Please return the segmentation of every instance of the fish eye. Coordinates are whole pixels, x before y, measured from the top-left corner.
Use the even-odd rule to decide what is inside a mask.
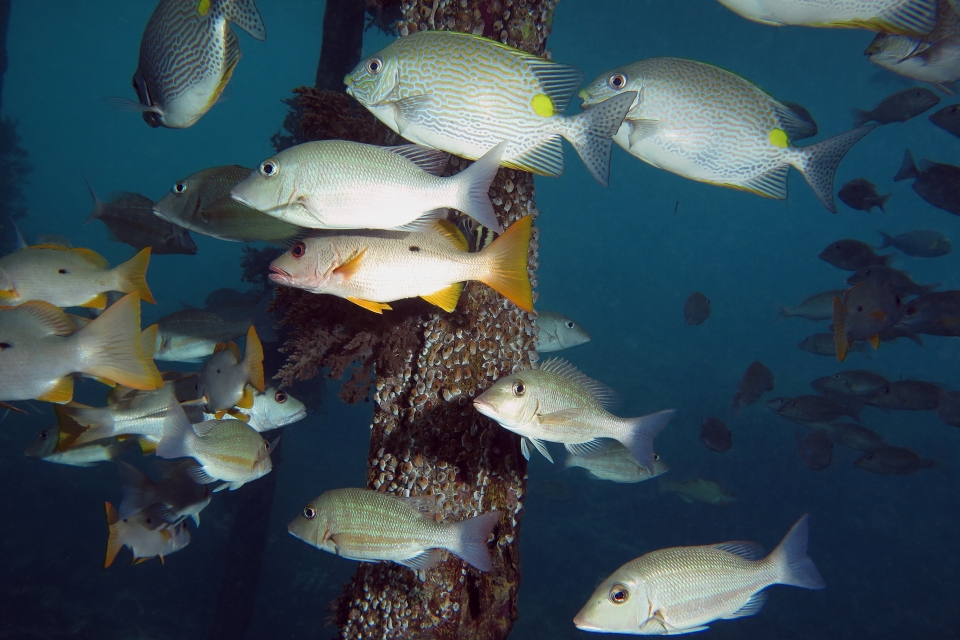
[[[266,178],[270,178],[276,175],[279,171],[279,163],[274,159],[269,159],[260,164],[259,171],[262,176]]]
[[[13,346],[11,343],[7,342],[0,342],[0,351],[11,348]]]
[[[658,453],[654,453],[654,461],[658,461],[660,460],[660,456]]]
[[[620,90],[624,88],[627,83],[627,77],[623,74],[614,74],[608,78],[608,86],[612,89],[616,90]]]
[[[305,243],[301,241],[296,243],[291,247],[290,252],[293,257],[298,259],[304,256],[306,252],[306,247]]]
[[[383,61],[379,58],[371,58],[367,63],[366,68],[368,72],[372,75],[377,75],[381,71],[383,67]]]
[[[305,518],[309,520],[313,520],[317,515],[317,511],[313,504],[309,504],[305,506],[302,513]]]
[[[172,189],[173,193],[177,195],[181,195],[185,193],[188,188],[188,184],[184,181],[180,181],[174,184]]]
[[[68,274],[70,272],[66,269],[59,269],[58,272],[59,274],[64,275]]]
[[[517,397],[522,397],[525,392],[525,385],[522,380],[518,380],[514,382],[512,388],[513,394]]]
[[[287,394],[281,390],[278,390],[275,394],[274,398],[277,403],[284,403],[287,399]]]
[[[629,590],[625,585],[618,583],[611,588],[609,595],[611,601],[616,604],[624,604],[629,598]]]
[[[568,329],[572,329],[576,326],[574,322],[572,321],[567,321],[565,324],[565,325]]]
[[[45,440],[49,438],[50,434],[49,430],[45,430],[40,433],[40,438],[41,440]]]

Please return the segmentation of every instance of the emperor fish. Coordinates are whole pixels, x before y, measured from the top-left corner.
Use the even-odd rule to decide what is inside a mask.
[[[442,550],[446,549],[481,571],[490,571],[492,566],[487,545],[488,537],[501,518],[502,512],[493,511],[455,523],[438,522],[433,518],[435,505],[433,499],[428,497],[403,498],[367,489],[346,488],[327,491],[306,505],[298,516],[288,526],[288,531],[294,536],[315,547],[348,559],[367,562],[392,561],[419,571],[427,571],[442,559]]]
[[[709,623],[719,619],[733,619],[754,615],[759,612],[767,598],[766,587],[781,584],[809,589],[824,589],[825,584],[812,560],[807,556],[808,520],[805,514],[791,529],[774,551],[765,557],[759,544],[738,541],[702,546],[678,547],[651,552],[624,565],[602,583],[574,619],[577,628],[586,631],[640,635],[676,635],[706,630]]]
[[[694,180],[740,189],[774,199],[786,199],[788,170],[792,166],[799,170],[825,207],[836,214],[833,198],[834,174],[839,163],[848,150],[877,125],[862,126],[810,146],[796,147],[790,141],[809,125],[783,104],[741,77],[717,67],[696,61],[674,58],[652,58],[608,71],[595,78],[581,94],[584,108],[592,108],[616,95],[631,94],[637,96],[614,140],[629,153],[654,166]]]
[[[218,344],[214,353],[203,366],[200,375],[200,391],[205,401],[206,412],[217,413],[219,418],[233,407],[248,409],[253,406],[254,401],[252,388],[262,393],[265,388],[263,365],[263,349],[254,327],[250,326],[247,335],[244,355],[242,357],[236,343]]]
[[[449,163],[447,154],[428,147],[413,145],[383,147],[342,140],[322,140],[293,146],[264,161],[230,191],[234,200],[289,223],[313,229],[415,229],[428,224],[439,215],[445,215],[444,206],[461,210],[484,226],[501,234],[503,230],[497,219],[487,192],[497,173],[506,141],[497,144],[467,169],[451,177],[438,177]]]
[[[198,249],[188,231],[156,216],[153,212],[154,201],[138,193],[119,192],[108,204],[100,200],[88,181],[87,185],[94,202],[94,207],[85,224],[98,219],[106,226],[108,238],[113,241],[122,242],[138,250],[150,247],[152,255],[171,254],[195,255]]]
[[[115,438],[109,438],[90,443],[83,446],[74,447],[64,450],[59,447],[63,427],[59,425],[42,431],[36,439],[25,449],[25,455],[48,462],[79,467],[92,467],[98,463],[115,459],[130,446],[137,442],[133,439],[122,440]],[[75,424],[77,432],[82,431],[82,427]]]
[[[389,231],[349,232],[332,232],[298,242],[270,265],[270,280],[279,284],[304,289],[311,292],[337,295],[376,313],[391,309],[388,302],[411,297],[421,297],[449,312],[456,308],[465,280],[477,280],[486,284],[527,312],[533,310],[532,292],[527,270],[527,257],[532,224],[531,216],[525,216],[514,223],[492,243],[478,253],[469,253],[466,239],[456,226],[445,220],[437,220],[430,231],[406,233]]]
[[[562,359],[552,358],[543,362],[539,369],[531,369],[501,378],[473,402],[477,410],[522,437],[521,449],[528,460],[530,442],[549,460],[553,461],[544,442],[563,443],[571,454],[589,457],[605,449],[609,439],[616,440],[629,450],[639,464],[650,473],[654,472],[653,438],[666,427],[675,412],[671,409],[638,418],[620,418],[606,411],[615,397],[614,392],[604,385],[587,377],[572,365]]]
[[[585,457],[568,454],[564,464],[565,468],[578,467],[585,469],[592,478],[611,481],[617,483],[638,483],[661,475],[669,470],[669,466],[661,460],[659,455],[654,454],[654,467],[652,473],[638,463],[626,448],[617,442],[606,451],[593,457]]]
[[[725,6],[749,20],[778,26],[787,25],[858,28],[909,35],[927,35],[934,29],[937,23],[937,0],[718,0]]]
[[[161,0],[148,21],[140,43],[139,64],[132,81],[140,104],[115,101],[119,107],[143,112],[143,119],[152,127],[189,128],[216,103],[231,77],[241,56],[239,40],[228,23],[234,23],[258,40],[266,40],[266,30],[254,0]]]
[[[541,353],[558,351],[583,344],[591,340],[591,336],[574,320],[558,313],[547,311],[538,311],[536,323],[539,327],[539,342],[537,350]]]
[[[150,510],[138,513],[125,520],[120,518],[114,507],[108,501],[105,505],[109,533],[104,567],[108,568],[124,545],[131,549],[134,563],[139,563],[154,557],[160,557],[162,563],[165,556],[180,550],[189,544],[191,538],[185,524],[170,525],[157,514]]]
[[[422,31],[400,38],[361,62],[345,77],[348,92],[381,121],[407,140],[453,153],[467,159],[478,159],[501,141],[509,141],[501,159],[502,166],[554,177],[563,174],[564,161],[561,136],[571,143],[595,178],[604,185],[608,183],[611,142],[633,98],[624,96],[604,103],[597,111],[570,117],[562,115],[583,80],[582,72],[575,67],[553,62],[480,36],[446,31]]]

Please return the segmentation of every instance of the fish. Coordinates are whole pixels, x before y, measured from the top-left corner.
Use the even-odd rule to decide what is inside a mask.
[[[960,291],[954,290],[936,291],[923,294],[904,304],[903,314],[896,326],[901,327],[910,332],[943,336],[960,336]]]
[[[786,101],[782,101],[783,105],[793,112],[800,122],[795,130],[793,139],[796,140],[804,139],[816,136],[818,132],[818,127],[816,121],[807,109],[798,103]]]
[[[344,79],[349,94],[394,132],[414,143],[432,147],[469,159],[478,159],[500,142],[508,141],[501,158],[502,166],[546,176],[559,176],[565,170],[561,136],[570,142],[596,180],[607,186],[613,137],[636,94],[604,103],[599,109],[570,117],[562,115],[584,79],[581,71],[573,66],[550,61],[480,36],[463,33],[428,30],[403,36],[360,62]]]
[[[780,26],[789,25],[819,27],[859,28],[896,34],[923,36],[934,30],[937,24],[937,0],[931,0],[719,0],[723,5],[747,19],[765,24]]]
[[[140,104],[118,99],[112,101],[117,107],[141,112],[146,123],[152,127],[187,128],[196,123],[218,100],[231,77],[241,56],[239,40],[229,23],[237,25],[257,40],[266,40],[266,30],[254,0],[160,0],[146,26],[140,43],[139,63],[132,80]]]
[[[157,340],[153,353],[155,360],[186,362],[201,362],[207,357],[213,354],[217,344],[228,342],[245,335],[251,323],[251,317],[247,316],[237,320],[228,320],[216,312],[204,309],[185,309],[162,316],[158,321],[159,328]]]
[[[92,250],[83,248],[67,248],[55,245],[33,245],[0,258],[0,306],[15,306],[30,301],[43,301],[58,307],[80,306],[102,309],[107,305],[107,293],[113,291],[124,293],[138,292],[140,299],[151,304],[155,303],[145,278],[150,256],[150,248],[143,249],[129,260],[111,269],[104,258]]]
[[[767,401],[767,405],[780,415],[788,420],[802,424],[828,424],[846,415],[859,422],[859,412],[826,397],[815,395],[804,395],[791,398],[787,397],[778,398]]]
[[[711,312],[710,301],[705,295],[699,292],[693,292],[687,299],[684,306],[684,316],[685,322],[689,325],[699,325],[706,321],[710,316]]]
[[[288,524],[288,530],[293,536],[317,548],[348,559],[364,562],[392,561],[418,571],[427,571],[442,560],[442,550],[447,550],[480,571],[491,571],[492,565],[486,541],[504,514],[500,511],[491,511],[456,523],[440,522],[434,519],[436,504],[433,498],[424,496],[405,498],[367,489],[344,488],[327,491],[305,505],[298,516]]]
[[[905,35],[886,33],[878,33],[864,51],[870,62],[895,73],[913,80],[930,83],[933,87],[949,95],[953,95],[955,83],[960,77],[960,20],[954,11],[949,11],[947,16],[929,36],[921,38]]]
[[[808,589],[824,589],[826,584],[807,553],[809,519],[806,514],[797,521],[774,551],[764,558],[761,546],[751,542],[735,541],[711,545],[678,547],[650,552],[625,564],[600,584],[573,620],[577,628],[584,631],[638,635],[678,635],[706,630],[712,621],[757,615],[767,599],[767,588],[778,583]]]
[[[867,452],[887,446],[884,438],[875,432],[863,426],[851,423],[832,423],[830,427],[830,436],[832,441],[839,445],[862,452]]]
[[[839,395],[863,398],[870,398],[885,387],[888,383],[887,379],[880,375],[866,370],[844,370],[831,375],[818,378],[811,382],[811,386],[817,393],[829,397]]]
[[[527,257],[533,218],[526,216],[515,222],[491,244],[477,253],[468,253],[466,239],[457,227],[445,220],[438,220],[430,231],[403,233],[388,231],[352,231],[330,232],[325,236],[307,238],[294,244],[289,251],[272,262],[270,280],[280,285],[339,296],[375,313],[392,309],[388,302],[419,296],[449,313],[456,308],[465,280],[478,280],[489,286],[522,309],[533,312],[532,292],[527,269]]]
[[[507,142],[499,142],[468,168],[453,176],[441,177],[449,162],[448,154],[429,147],[414,145],[384,147],[343,140],[321,140],[295,145],[262,162],[257,169],[231,189],[231,197],[242,204],[294,225],[311,229],[384,229],[417,230],[429,228],[438,215],[445,216],[445,208],[457,209],[498,234],[503,232],[488,195],[489,188],[498,171]]]
[[[188,472],[199,467],[193,460],[184,460],[168,466],[162,480],[157,482],[128,463],[121,461],[117,462],[123,496],[117,512],[121,519],[128,519],[135,515],[153,507],[152,512],[160,516],[166,522],[176,526],[187,518],[191,518],[196,526],[200,526],[200,512],[210,503],[212,495],[209,486],[195,482]]]
[[[253,405],[248,412],[248,424],[260,433],[283,427],[303,419],[306,415],[306,408],[304,404],[287,392],[268,384],[263,392],[255,391]],[[205,419],[211,419],[207,415]]]
[[[780,317],[788,318],[791,317],[800,317],[812,320],[832,320],[833,316],[833,298],[840,296],[845,292],[845,288],[826,291],[812,295],[801,302],[801,304],[795,307],[780,307]]]
[[[231,197],[231,189],[251,174],[251,170],[241,166],[231,165],[204,169],[177,181],[168,193],[155,204],[153,210],[156,216],[197,233],[222,240],[241,242],[264,241],[287,246],[303,234],[303,229],[238,202]]]
[[[121,401],[104,407],[91,407],[73,404],[56,409],[58,416],[65,416],[86,428],[78,436],[69,438],[63,443],[64,447],[72,448],[105,438],[128,435],[143,436],[155,443],[161,440],[164,421],[170,403],[174,398],[174,382],[164,382],[160,388],[138,393],[131,393]]]
[[[537,314],[536,322],[539,328],[539,339],[537,350],[540,353],[555,352],[590,342],[591,337],[580,324],[568,317],[554,312],[539,310]]]
[[[41,431],[38,437],[25,449],[25,455],[48,462],[78,467],[91,467],[101,462],[114,460],[128,448],[137,442],[133,439],[122,440],[115,438],[111,438],[64,450],[59,447],[61,440],[62,427],[58,425]],[[76,432],[82,431],[82,427],[75,425]]]
[[[808,124],[787,107],[740,76],[705,63],[677,58],[651,58],[605,72],[593,80],[580,94],[586,108],[615,96],[637,91],[642,98],[637,98],[613,140],[626,151],[651,165],[697,181],[744,190],[766,197],[783,200],[787,198],[787,177],[791,165],[800,171],[824,206],[834,214],[833,185],[835,171],[846,152],[876,125],[866,125],[810,146],[796,147],[790,143],[798,132],[806,131]]]
[[[920,197],[933,206],[949,212],[955,215],[960,215],[960,167],[948,164],[938,163],[922,159],[919,170],[914,163],[911,153],[908,148],[905,152],[903,164],[893,179],[897,181],[908,179],[913,179],[912,188]]]
[[[933,290],[937,285],[920,285],[914,282],[907,273],[887,266],[876,265],[860,269],[847,278],[847,283],[853,286],[863,283],[871,283],[879,287],[888,289],[891,294],[898,297],[905,297],[924,294]]]
[[[172,254],[195,255],[198,249],[188,231],[153,214],[154,201],[138,193],[120,192],[108,203],[102,202],[87,181],[87,185],[94,202],[94,207],[86,222],[100,220],[106,227],[109,240],[122,242],[138,250],[149,247],[152,255],[167,255]]]
[[[894,247],[909,256],[930,258],[943,256],[952,252],[952,242],[940,232],[933,230],[914,230],[894,236],[878,230],[883,239],[883,243],[880,248]]]
[[[954,391],[945,391],[940,398],[938,410],[938,417],[947,425],[956,427],[960,427],[960,392]]]
[[[254,429],[241,420],[209,420],[192,426],[179,403],[171,401],[164,422],[162,439],[156,449],[157,456],[168,459],[190,457],[197,461],[200,466],[191,468],[186,471],[194,481],[200,484],[210,484],[220,480],[224,482],[213,491],[215,492],[228,488],[232,491],[267,474],[272,470],[271,453],[275,448],[278,438],[269,443]]]
[[[125,520],[121,519],[112,504],[106,501],[105,508],[109,531],[104,568],[109,568],[119,552],[125,546],[131,549],[133,562],[138,564],[154,557],[159,557],[163,563],[164,557],[182,549],[189,544],[191,537],[185,523],[170,525],[157,515],[149,511],[140,512]]]
[[[235,343],[218,344],[212,356],[205,362],[200,374],[200,389],[205,405],[205,410],[210,413],[216,413],[219,419],[226,412],[234,407],[249,409],[254,404],[253,390],[263,393],[265,389],[263,365],[264,352],[255,329],[251,324],[247,332],[244,356]]]
[[[803,436],[798,430],[797,435],[797,453],[806,466],[812,470],[821,471],[829,467],[832,462],[832,452],[833,444],[826,429],[818,428]]]
[[[892,255],[877,255],[871,246],[858,240],[848,239],[842,239],[827,246],[818,256],[822,260],[842,270],[855,271],[871,266],[877,265],[886,266],[892,259]]]
[[[835,347],[837,359],[842,362],[853,344],[861,340],[867,340],[875,349],[879,348],[880,334],[896,325],[903,313],[903,306],[900,296],[892,293],[889,281],[883,284],[877,284],[870,280],[857,283],[840,298],[834,298],[834,321]],[[884,267],[875,266],[858,271],[855,275],[883,269],[895,270]]]
[[[876,407],[899,410],[937,410],[944,390],[934,383],[916,380],[896,380],[888,383],[868,399],[868,403]]]
[[[55,403],[67,403],[73,398],[74,372],[144,390],[155,389],[162,385],[159,372],[149,356],[142,353],[140,327],[140,303],[136,292],[125,296],[82,329],[78,330],[62,310],[46,302],[32,301],[10,308],[0,307],[0,401],[37,399]]]
[[[589,378],[568,362],[557,357],[544,360],[539,369],[530,369],[500,378],[472,402],[477,411],[522,437],[521,449],[525,459],[530,457],[529,445],[533,444],[549,461],[553,462],[545,443],[550,442],[562,443],[571,454],[587,457],[599,452],[609,438],[620,442],[649,473],[654,471],[653,439],[668,425],[676,410],[670,409],[637,418],[620,418],[606,411],[617,395],[603,384]]]
[[[906,448],[891,446],[886,446],[864,453],[862,457],[854,461],[854,466],[876,474],[895,475],[912,474],[921,470],[937,468],[939,462],[935,459],[924,459],[916,453]]]
[[[700,436],[699,439],[707,448],[717,452],[726,452],[732,448],[732,435],[728,427],[721,421],[715,418],[707,417],[702,420]]]
[[[932,91],[923,87],[911,87],[893,94],[884,99],[874,108],[869,110],[853,109],[854,127],[873,121],[883,124],[906,121],[925,112],[939,104],[940,98]]]
[[[759,361],[753,361],[747,368],[739,383],[738,390],[733,397],[731,409],[735,414],[742,408],[755,403],[768,391],[773,391],[775,382],[773,372]]]
[[[737,502],[737,497],[733,492],[713,481],[697,478],[697,479],[680,482],[671,481],[666,479],[660,479],[658,488],[661,493],[671,493],[675,494],[688,504],[695,502],[717,506],[726,506]]]
[[[828,332],[812,334],[796,345],[801,349],[811,354],[822,356],[836,357],[836,335],[832,332]],[[855,342],[847,347],[847,354],[852,353],[863,353],[870,350],[870,346],[865,342]]]
[[[654,465],[652,473],[638,463],[629,451],[619,443],[614,443],[603,453],[590,457],[585,457],[572,454],[568,454],[564,464],[565,468],[579,467],[585,469],[591,478],[611,481],[617,483],[637,483],[657,477],[668,471],[670,466],[663,462],[658,454],[654,453]]]
[[[881,195],[877,192],[875,184],[863,178],[855,178],[842,186],[837,195],[843,203],[854,209],[869,212],[875,207],[886,213],[885,206],[892,194]]]
[[[946,106],[929,116],[929,120],[936,126],[955,136],[960,137],[960,104],[955,104]]]

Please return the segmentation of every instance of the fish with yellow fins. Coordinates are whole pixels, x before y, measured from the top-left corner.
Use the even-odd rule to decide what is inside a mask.
[[[896,34],[923,36],[929,34],[937,25],[938,0],[718,0],[721,4],[749,20],[777,26],[790,25],[817,27],[857,28]]]
[[[58,307],[71,307],[78,306],[102,309],[107,306],[107,293],[113,291],[124,293],[137,292],[141,300],[151,303],[155,302],[145,279],[151,251],[149,247],[143,249],[132,258],[112,269],[104,258],[90,249],[65,247],[51,244],[42,244],[23,248],[0,259],[0,305],[14,306],[33,300],[44,301]]]
[[[265,389],[265,383],[263,367],[263,348],[253,325],[248,328],[244,356],[234,342],[218,344],[213,355],[206,361],[200,373],[199,390],[205,403],[205,410],[210,413],[215,413],[218,420],[235,407],[242,409],[251,409],[254,405],[254,389],[262,394]]]
[[[97,318],[79,330],[62,310],[46,302],[32,301],[13,307],[0,307],[0,401],[37,399],[57,403],[68,403],[73,398],[74,372],[142,390],[150,390],[162,387],[162,379],[149,354],[143,354],[140,327],[140,302],[137,293],[130,293],[108,308]]]
[[[402,233],[391,231],[370,231],[330,232],[298,242],[270,265],[270,279],[278,284],[341,297],[378,314],[391,309],[388,302],[419,296],[449,312],[456,308],[465,281],[476,280],[488,285],[522,309],[533,311],[532,291],[527,270],[527,257],[532,227],[532,217],[525,216],[508,227],[506,231],[488,246],[476,253],[469,253],[467,240],[456,226],[445,220],[438,220],[430,231]]]
[[[895,325],[904,314],[904,306],[899,296],[893,294],[888,287],[879,285],[869,281],[864,281],[847,290],[842,297],[837,296],[833,298],[833,326],[837,359],[842,362],[853,344],[859,340],[866,340],[877,350],[881,341],[881,334]]]
[[[127,519],[121,519],[112,504],[106,501],[105,506],[107,523],[109,530],[104,568],[109,568],[124,545],[131,550],[134,563],[138,564],[154,557],[159,557],[163,563],[165,556],[182,549],[189,544],[191,538],[185,523],[170,525],[159,513],[159,506],[137,513]]]

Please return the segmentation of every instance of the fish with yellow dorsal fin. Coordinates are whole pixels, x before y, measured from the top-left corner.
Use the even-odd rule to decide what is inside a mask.
[[[164,557],[188,546],[191,538],[185,523],[171,525],[159,514],[160,504],[136,514],[125,520],[120,518],[116,509],[107,501],[105,507],[109,532],[104,567],[108,568],[113,562],[120,550],[125,546],[131,549],[134,564],[158,556],[162,562]]]
[[[253,396],[249,386],[263,393],[265,386],[263,367],[263,350],[255,329],[251,324],[247,333],[246,354],[242,356],[239,347],[234,343],[218,344],[213,355],[208,359],[201,370],[199,390],[205,401],[205,411],[212,413],[229,410],[235,407],[248,408],[253,407]]]

